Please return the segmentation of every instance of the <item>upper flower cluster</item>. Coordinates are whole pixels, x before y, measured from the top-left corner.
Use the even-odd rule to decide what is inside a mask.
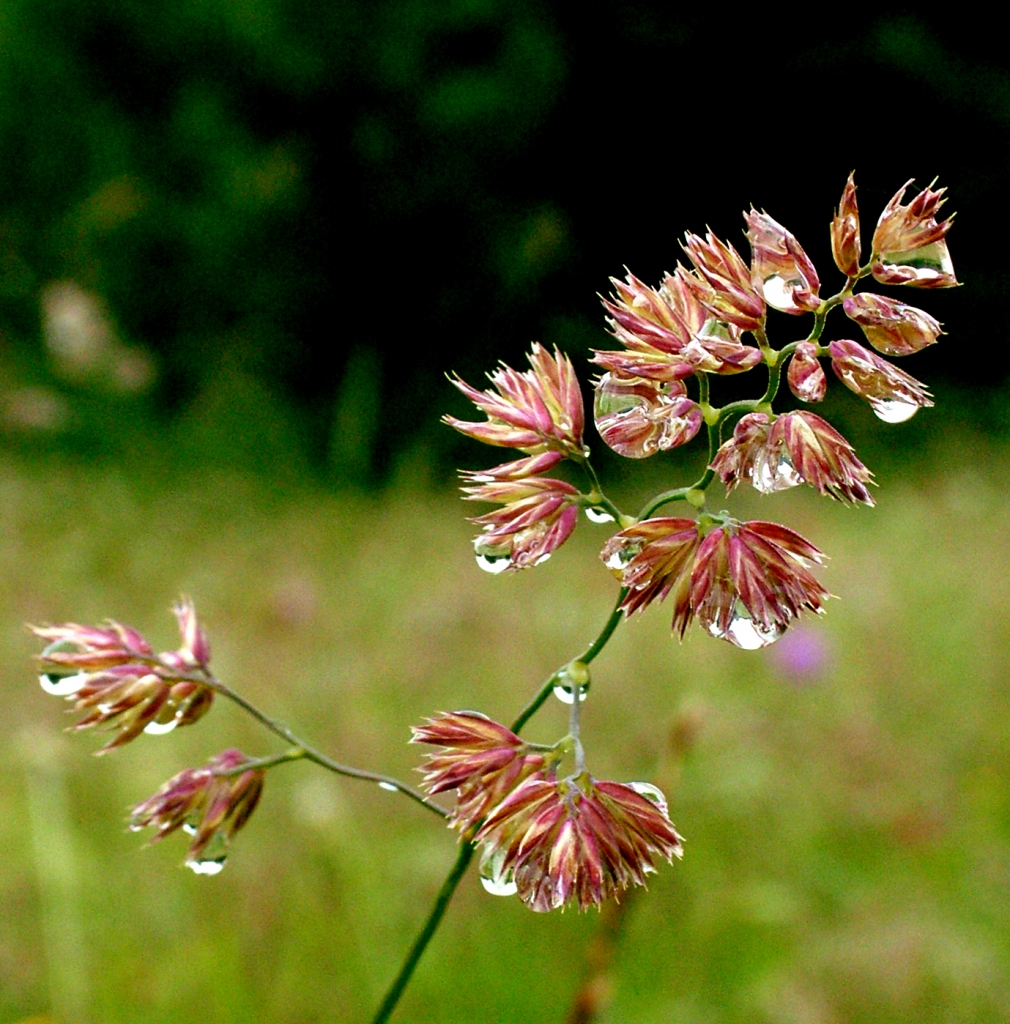
[[[829,381],[822,362],[827,359],[835,376],[887,423],[902,422],[933,402],[925,385],[890,362],[934,344],[943,332],[940,323],[925,311],[886,295],[854,291],[862,279],[927,288],[956,286],[946,241],[952,219],[937,221],[945,190],[926,187],[906,203],[907,182],[891,199],[878,217],[865,264],[854,176],[850,174],[830,226],[832,256],[846,283],[836,295],[822,296],[820,274],[796,237],[768,213],[752,208],[744,214],[749,260],[713,233],[686,233],[682,247],[686,258],[653,289],[629,271],[602,300],[610,332],[621,347],[594,350],[592,360],[602,371],[595,383],[594,418],[600,436],[618,455],[639,460],[687,443],[706,427],[712,457],[702,479],[647,506],[646,517],[664,503],[683,497],[702,510],[708,485],[717,475],[730,493],[742,480],[766,494],[804,483],[839,501],[872,505],[872,475],[845,438],[821,416],[802,410],[776,415],[773,406],[783,371],[791,393],[805,404],[823,401]],[[604,548],[603,557],[629,590],[622,605],[629,612],[671,592],[676,595],[674,625],[682,633],[695,614],[713,634],[750,647],[776,637],[802,608],[818,609],[827,594],[807,571],[821,553],[783,526],[722,521],[650,518],[637,523],[608,502],[606,512],[624,528]],[[542,475],[567,456],[588,465],[588,451],[583,449],[581,404],[569,361],[535,346],[526,375],[504,367],[491,376],[498,393],[478,392],[458,380],[455,384],[489,415],[487,424],[448,423],[481,440],[522,448],[529,456],[482,473],[464,473],[468,499],[500,502],[504,507],[475,519],[485,530],[476,542],[479,564],[493,572],[538,564],[572,533],[579,505],[592,507],[601,493],[593,475],[591,494],[581,494],[569,483]],[[763,397],[716,408],[709,396],[710,378],[749,371],[759,364],[765,364],[769,381]],[[768,309],[795,316],[814,315],[807,338],[774,349],[767,334]],[[862,333],[864,344],[848,338],[822,342],[826,316],[837,306]],[[725,430],[738,415],[730,437]]]
[[[575,457],[583,457],[584,412],[580,386],[570,361],[555,350],[554,356],[535,342],[528,357],[531,367],[530,371],[518,372],[504,365],[488,375],[495,390],[478,391],[459,378],[451,378],[453,384],[489,418],[483,423],[466,422],[447,415],[442,421],[463,433],[489,444],[521,449],[532,455],[551,450]]]

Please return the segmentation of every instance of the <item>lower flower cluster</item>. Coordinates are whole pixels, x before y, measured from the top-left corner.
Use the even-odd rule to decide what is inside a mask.
[[[600,903],[632,885],[644,885],[647,875],[655,872],[655,859],[681,857],[683,841],[670,821],[662,792],[649,784],[599,781],[583,771],[564,779],[557,776],[561,753],[532,747],[507,728],[472,710],[440,714],[413,730],[413,741],[443,746],[443,751],[429,756],[423,784],[430,794],[456,788],[458,800],[450,823],[483,847],[482,874],[486,889],[497,894],[516,894],[534,911],[549,911],[576,902],[581,910]]]
[[[216,874],[223,866],[231,839],[249,819],[261,796],[265,774],[262,768],[244,767],[251,760],[238,749],[228,749],[215,756],[203,767],[186,769],[167,781],[156,793],[133,808],[130,827],[134,832],[149,826],[156,830],[151,842],[159,840],[181,828],[193,838],[184,863],[199,874]]]

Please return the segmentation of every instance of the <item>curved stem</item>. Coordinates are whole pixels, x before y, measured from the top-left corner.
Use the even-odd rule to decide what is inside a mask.
[[[304,758],[334,773],[357,779],[376,783],[389,790],[401,793],[444,819],[448,816],[444,810],[433,803],[421,792],[393,777],[346,765],[332,759],[300,739],[284,724],[272,719],[241,695],[213,677],[208,677],[207,684],[245,710],[268,729],[302,750]]]
[[[416,939],[386,995],[372,1020],[372,1024],[384,1024],[388,1021],[425,950],[438,927],[455,891],[464,875],[474,854],[475,846],[464,839],[452,869],[442,884],[423,927]]]
[[[581,463],[590,481],[593,495],[599,495],[599,499],[593,502],[592,505],[604,508],[618,523],[623,524],[627,518],[610,498],[605,495],[595,470],[587,456]]]
[[[569,721],[569,734],[574,745],[574,774],[579,775],[585,771],[585,754],[581,739],[581,706],[583,695],[581,688],[573,685],[572,690],[572,702]]]
[[[447,811],[432,802],[420,791],[393,777],[346,765],[336,761],[302,740],[287,726],[269,716],[236,691],[219,680],[208,671],[188,673],[172,669],[172,678],[194,682],[206,686],[230,700],[245,711],[271,732],[292,744],[295,749],[273,758],[261,759],[266,767],[287,761],[299,759],[308,760],[332,772],[343,776],[376,783],[388,790],[401,793],[443,819],[448,817]],[[140,655],[140,660],[164,668],[157,658]]]

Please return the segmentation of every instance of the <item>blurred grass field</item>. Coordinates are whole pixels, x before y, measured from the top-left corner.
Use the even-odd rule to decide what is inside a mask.
[[[217,674],[339,759],[409,778],[420,757],[407,728],[434,711],[470,706],[507,721],[556,666],[579,652],[607,617],[617,586],[595,557],[606,529],[583,522],[570,544],[537,571],[496,579],[477,571],[457,496],[404,477],[380,498],[299,488],[223,471],[172,482],[138,481],[115,469],[9,460],[0,469],[1,646],[0,801],[0,1022],[133,1024],[275,1024],[369,1020],[455,854],[454,836],[403,798],[296,763],[270,773],[263,801],[218,878],[197,877],[182,868],[181,838],[150,848],[124,829],[124,811],[175,772],[233,744],[254,755],[280,750],[273,739],[221,700],[197,728],[140,740],[107,758],[91,758],[97,737],[64,735],[64,708],[36,686],[25,622],[121,618],[165,648],[176,644],[169,606],[179,591],[192,594],[211,637]],[[696,633],[681,646],[669,637],[669,612],[655,609],[622,628],[596,664],[584,725],[590,769],[603,778],[663,780],[687,853],[628,906],[610,972],[606,1024],[858,1024],[988,1022],[1010,1019],[1010,714],[1007,709],[1009,512],[1004,496],[1010,453],[997,443],[970,436],[917,454],[913,471],[885,459],[877,510],[847,510],[806,492],[731,501],[735,513],[778,519],[799,529],[833,557],[822,578],[840,600],[767,652],[741,652]],[[516,901],[487,896],[471,871],[394,1019],[430,1023],[568,1021],[589,945],[602,925],[597,913],[534,915]],[[532,739],[553,740],[565,730],[565,708],[552,700],[528,731]]]

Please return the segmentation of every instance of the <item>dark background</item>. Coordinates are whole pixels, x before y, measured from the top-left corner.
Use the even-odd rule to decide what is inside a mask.
[[[450,369],[475,382],[500,358],[516,364],[532,338],[568,350],[587,380],[587,349],[608,344],[596,295],[625,264],[650,283],[677,262],[682,231],[711,228],[741,246],[739,212],[752,202],[787,224],[818,264],[825,289],[834,287],[827,226],[848,171],[856,167],[866,240],[881,207],[907,178],[948,186],[959,220],[949,240],[961,290],[901,295],[944,321],[951,337],[902,366],[931,385],[940,400],[930,430],[955,419],[998,432],[1006,425],[1004,338],[998,310],[1008,291],[1001,239],[1010,119],[1010,76],[999,35],[948,11],[934,19],[896,9],[859,16],[840,8],[833,21],[803,8],[740,24],[707,8],[692,14],[665,3],[434,2],[430,0],[192,0],[173,4],[7,0],[0,15],[0,382],[5,396],[2,445],[119,458],[153,450],[165,463],[219,461],[365,482],[385,475],[403,453],[423,450],[441,471],[466,458],[467,444],[437,422],[442,411],[466,412],[442,375]],[[74,281],[102,312],[119,348],[140,360],[141,371],[115,386],[92,368],[68,367],[46,342],[40,299],[53,282]],[[774,338],[784,344],[801,322],[780,318]]]

